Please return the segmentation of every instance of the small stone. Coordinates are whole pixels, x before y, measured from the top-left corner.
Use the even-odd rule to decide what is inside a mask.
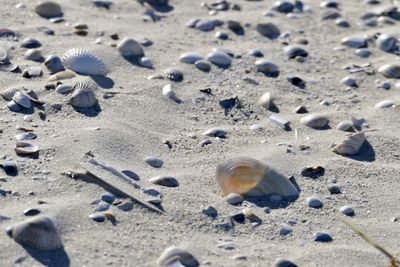
[[[280,226],[279,233],[279,235],[284,236],[285,236],[293,232],[293,229],[288,225],[284,223],[283,222]]]
[[[213,128],[206,130],[203,134],[204,136],[215,137],[221,138],[225,138],[227,133],[226,131],[220,128]]]
[[[125,200],[117,206],[120,210],[125,211],[129,211],[133,209],[134,205],[134,203],[130,200]]]
[[[162,160],[152,156],[148,156],[150,157],[146,157],[144,160],[146,163],[155,168],[161,168],[163,166],[163,162]]]
[[[98,205],[94,211],[96,212],[100,212],[108,210],[110,206],[108,203],[102,203]]]
[[[354,210],[351,206],[343,206],[340,208],[340,212],[345,215],[350,216],[350,217],[355,215]]]
[[[289,13],[293,11],[294,7],[294,6],[291,2],[287,1],[275,1],[272,7],[270,8],[273,10],[282,13]]]
[[[0,167],[7,173],[5,174],[14,175],[18,173],[17,165],[15,163],[6,161],[7,162],[4,162],[0,163]]]
[[[214,20],[204,19],[196,22],[194,27],[199,30],[202,31],[210,31],[214,30],[214,29],[216,25]]]
[[[101,197],[101,201],[102,200],[107,203],[110,204],[112,204],[114,202],[115,198],[113,195],[106,193],[107,194],[103,194]]]
[[[211,65],[205,60],[199,60],[194,63],[195,67],[200,70],[205,72],[209,72],[211,69]]]
[[[215,34],[215,38],[222,40],[227,40],[229,38],[229,34],[227,32],[223,31],[217,31]]]
[[[303,58],[308,56],[308,52],[304,49],[302,47],[296,46],[286,46],[284,50],[285,55],[290,59],[292,59],[298,57],[303,57]]]
[[[239,223],[244,223],[246,217],[245,216],[242,212],[239,212],[235,213],[229,216],[233,219],[233,220]]]
[[[90,215],[89,214],[89,218],[96,222],[104,222],[106,218],[106,216],[104,214],[100,213],[95,213]]]
[[[341,194],[341,189],[339,185],[337,184],[332,184],[328,186],[328,191],[332,194]]]
[[[220,51],[216,51],[216,52],[209,53],[206,58],[207,58],[207,60],[216,65],[220,67],[228,67],[230,66],[232,61],[230,56],[229,55],[225,53]]]
[[[259,57],[263,57],[264,55],[261,50],[255,49],[253,49],[248,52],[248,53],[250,56]]]
[[[233,205],[237,205],[241,204],[244,200],[244,197],[237,193],[231,193],[229,194],[224,198],[227,203]]]
[[[215,208],[211,206],[207,206],[207,207],[202,209],[202,213],[213,218],[217,217],[218,216],[218,212]]]
[[[363,58],[369,57],[371,53],[367,48],[359,48],[361,49],[357,49],[355,52],[356,55]]]
[[[339,18],[335,20],[335,24],[340,27],[344,28],[348,28],[350,27],[350,23],[346,20],[341,18]]]
[[[135,40],[131,38],[124,38],[117,46],[117,48],[120,53],[123,57],[142,57],[144,56],[144,52],[142,48],[139,43]]]
[[[274,262],[274,267],[296,267],[299,265],[297,265],[291,261],[287,259],[281,258],[277,258]]]
[[[290,225],[296,225],[297,224],[297,220],[295,219],[288,219],[287,223]]]
[[[188,52],[181,55],[179,60],[184,63],[191,64],[193,64],[198,61],[203,59],[203,58],[200,54],[192,52]]]
[[[38,209],[32,208],[30,208],[23,211],[23,212],[25,216],[35,216],[41,213],[42,212]]]
[[[176,178],[169,176],[156,176],[158,177],[154,177],[150,179],[149,178],[149,182],[159,185],[169,187],[176,187],[180,185],[176,179]]]
[[[333,240],[330,234],[326,232],[317,232],[313,234],[314,238],[314,241],[319,242],[331,242]]]
[[[320,200],[316,197],[314,196],[313,196],[306,198],[306,202],[305,200],[307,206],[311,208],[322,208],[323,204],[321,200]]]
[[[274,78],[278,77],[280,72],[278,66],[270,61],[263,59],[259,60],[258,59],[255,63],[257,71],[262,73],[266,76],[269,77]]]

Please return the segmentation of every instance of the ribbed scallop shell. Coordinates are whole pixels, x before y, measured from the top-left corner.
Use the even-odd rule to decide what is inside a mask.
[[[103,76],[106,75],[107,71],[106,65],[96,56],[92,53],[86,50],[75,48],[68,50],[65,54],[62,60],[64,65],[69,69],[70,69],[77,73],[85,75]]]
[[[277,172],[265,164],[255,159],[247,157],[238,157],[225,160],[218,164],[216,171],[216,179],[222,191],[225,196],[231,193],[237,193],[243,196],[262,196],[270,194],[278,194],[285,197],[298,196],[299,192],[297,188],[283,175]]]
[[[35,216],[35,217],[19,223],[11,227],[7,228],[7,234],[14,239],[17,243],[31,247],[31,248],[49,251],[58,249],[62,247],[61,239],[58,233],[55,225],[51,219],[47,217],[43,216]]]
[[[353,155],[357,154],[363,144],[365,140],[365,135],[363,132],[359,132],[350,136],[340,144],[336,145],[332,150],[334,152],[341,155]]]
[[[164,266],[166,267],[178,261],[184,266],[189,267],[196,267],[200,265],[196,258],[188,252],[180,248],[173,246],[171,246],[166,249],[158,259],[156,263],[160,266]]]
[[[94,107],[97,103],[97,101],[96,96],[94,91],[96,86],[92,83],[88,82],[78,82],[78,83],[74,85],[72,94],[69,99],[69,104],[76,108],[90,108]]]
[[[5,100],[10,101],[11,101],[14,95],[19,91],[20,91],[20,89],[15,87],[9,87],[11,88],[7,88],[1,91],[0,94]]]

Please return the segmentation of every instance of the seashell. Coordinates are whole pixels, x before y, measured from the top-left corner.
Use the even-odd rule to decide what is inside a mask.
[[[113,1],[111,0],[92,0],[92,3],[97,7],[103,7],[107,9],[109,9],[113,3]]]
[[[63,246],[55,225],[53,221],[48,217],[43,216],[39,215],[19,223],[6,229],[7,234],[12,238],[18,243],[22,245],[31,247],[31,248],[48,251],[59,249]]]
[[[66,70],[55,73],[48,78],[48,81],[56,81],[68,79],[74,78],[76,75],[75,73],[69,70]]]
[[[160,159],[153,156],[149,156],[145,158],[144,161],[151,166],[157,168],[161,168],[164,162]]]
[[[270,109],[273,105],[273,100],[270,93],[268,92],[264,94],[259,98],[258,103],[258,104],[266,109]]]
[[[231,57],[227,54],[223,52],[219,51],[217,51],[215,52],[209,53],[206,58],[207,58],[207,60],[216,65],[220,67],[229,67],[231,64]]]
[[[7,49],[3,47],[0,46],[0,62],[8,62],[9,58]]]
[[[279,173],[267,165],[255,159],[247,157],[238,157],[225,160],[219,163],[216,170],[216,179],[222,191],[225,196],[231,193],[237,193],[243,196],[262,196],[270,194],[277,194],[284,197],[293,197],[298,196],[299,192],[297,188],[283,175]]]
[[[153,68],[153,63],[151,59],[147,57],[141,57],[139,60],[139,62],[140,66],[148,68]]]
[[[145,2],[151,5],[165,6],[168,5],[169,0],[139,0],[139,2],[143,2],[141,3]]]
[[[355,131],[354,130],[354,126],[352,121],[343,121],[339,123],[336,128],[338,130],[349,132]]]
[[[12,100],[12,99],[16,92],[20,91],[20,89],[15,87],[12,87],[5,89],[0,92],[0,94],[4,99],[9,101]]]
[[[97,99],[94,90],[96,89],[96,85],[94,83],[88,82],[79,82],[74,85],[72,94],[71,95],[68,102],[71,105],[76,108],[82,108],[82,109],[94,107],[97,103]]]
[[[25,48],[31,49],[40,47],[41,45],[41,44],[38,40],[31,38],[25,38],[21,43],[20,47]]]
[[[37,5],[34,10],[35,10],[36,13],[42,17],[47,18],[52,18],[62,16],[62,10],[61,6],[57,3],[50,1],[45,1],[47,2],[42,2]]]
[[[307,107],[305,106],[301,106],[303,105],[299,106],[298,106],[293,109],[293,113],[301,114],[308,113]]]
[[[26,133],[21,133],[16,135],[15,138],[17,140],[22,141],[27,140],[31,140],[36,139],[37,135],[31,132],[24,132]]]
[[[222,31],[217,31],[215,34],[215,38],[222,40],[226,40],[230,37],[229,36],[228,32]]]
[[[225,138],[227,133],[224,129],[218,128],[211,128],[207,130],[203,133],[204,136],[215,137],[221,138]]]
[[[144,52],[142,48],[138,42],[132,38],[125,37],[122,41],[118,43],[117,48],[120,53],[123,57],[142,57],[144,56]]]
[[[308,52],[304,49],[302,47],[296,46],[286,46],[284,50],[285,55],[289,58],[294,58],[299,56],[302,57],[306,57],[308,56]]]
[[[4,64],[4,61],[1,65],[0,63],[0,71],[12,72],[18,70],[19,70],[19,66],[17,64],[9,63]]]
[[[339,6],[339,3],[335,0],[328,0],[324,1],[320,3],[320,7],[327,8],[336,8],[336,10]]]
[[[199,60],[194,63],[195,67],[200,70],[205,72],[209,72],[211,69],[211,65],[205,60]]]
[[[289,122],[288,120],[283,117],[280,116],[275,114],[273,114],[268,118],[271,123],[285,130],[287,130]]]
[[[254,222],[258,222],[262,221],[260,217],[256,215],[253,209],[251,208],[244,208],[242,211],[243,215],[251,221]]]
[[[18,112],[22,110],[20,109],[22,109],[20,105],[19,105],[13,101],[12,100],[7,103],[7,107],[12,111],[14,112]]]
[[[256,25],[256,29],[257,31],[258,32],[264,36],[272,40],[275,39],[279,37],[281,33],[279,29],[275,24],[271,23],[260,23]]]
[[[176,68],[169,68],[165,70],[163,74],[165,78],[166,78],[172,81],[179,82],[183,80],[183,72],[180,70]]]
[[[0,28],[0,38],[10,40],[16,40],[17,38],[17,34],[13,31],[9,29],[4,28]]]
[[[329,121],[329,120],[326,116],[319,114],[310,114],[300,119],[300,122],[304,125],[311,128],[320,129],[326,127]]]
[[[36,66],[32,66],[27,68],[22,72],[22,77],[27,78],[38,77],[42,76],[42,69],[40,67]]]
[[[349,137],[340,144],[336,145],[332,150],[334,152],[341,155],[353,155],[357,154],[363,144],[365,140],[365,135],[363,132],[359,132],[349,136]]]
[[[344,28],[348,28],[350,27],[350,23],[346,20],[341,18],[339,18],[335,20],[335,24],[340,27]]]
[[[181,54],[180,58],[180,62],[189,64],[193,64],[198,61],[203,59],[203,58],[200,54],[192,52],[188,52],[188,53]]]
[[[271,8],[273,10],[282,13],[291,13],[293,11],[294,7],[294,6],[291,2],[287,1],[276,1]]]
[[[190,267],[196,267],[200,265],[197,259],[191,254],[185,250],[174,246],[170,246],[165,250],[157,260],[157,265],[166,267],[170,266],[176,262],[180,262],[183,266]]]
[[[38,146],[26,142],[22,142],[18,141],[15,145],[14,149],[17,155],[30,155],[35,154],[39,152],[39,150]]]
[[[342,45],[347,46],[353,48],[363,48],[367,47],[367,39],[363,37],[355,36],[347,36],[349,37],[344,37],[342,40]]]
[[[175,187],[179,186],[179,184],[176,178],[169,176],[158,176],[149,179],[149,182],[155,184],[168,187]]]
[[[341,80],[341,84],[348,85],[346,86],[353,87],[358,87],[357,82],[358,81],[354,78],[348,76],[346,77]]]
[[[341,15],[339,12],[332,10],[328,10],[324,12],[321,15],[321,20],[331,20],[336,19],[342,16]]]
[[[30,109],[32,107],[32,103],[29,97],[24,93],[20,91],[17,91],[12,98],[13,101],[19,105],[27,109]]]
[[[68,50],[65,54],[62,60],[64,64],[67,68],[72,70],[77,73],[84,75],[89,75],[102,76],[106,75],[107,71],[106,65],[96,56],[92,53],[86,50],[75,48]]]
[[[360,48],[362,49],[357,49],[355,52],[355,53],[357,56],[365,58],[370,56],[371,52],[368,49],[364,48]]]
[[[393,36],[385,34],[380,34],[376,41],[376,43],[377,47],[383,51],[388,52],[392,51],[395,48],[397,40]]]
[[[381,101],[376,104],[375,104],[374,108],[376,109],[380,109],[391,108],[395,106],[395,102],[392,100],[384,100],[382,101]]]
[[[264,55],[262,51],[258,49],[253,49],[249,51],[248,54],[249,55],[255,57],[263,57]]]
[[[68,94],[72,92],[73,88],[73,86],[66,84],[61,84],[56,87],[55,92],[59,93],[60,94]]]
[[[44,64],[51,74],[53,74],[65,70],[64,66],[63,66],[60,58],[56,55],[50,55],[48,56],[47,56],[44,62]]]
[[[172,85],[170,84],[165,85],[162,89],[163,95],[172,100],[178,103],[182,102],[181,101],[176,95],[175,91],[172,89]]]
[[[261,72],[268,77],[270,77],[274,78],[278,77],[280,72],[278,66],[270,61],[263,59],[259,60],[258,59],[255,63],[257,71],[260,72]]]
[[[36,49],[28,49],[25,53],[24,55],[24,59],[29,60],[35,61],[39,61],[43,60],[43,57],[40,50]]]
[[[387,64],[382,66],[377,70],[382,74],[382,75],[388,78],[393,78],[400,79],[400,65],[396,64]]]
[[[210,31],[214,30],[215,26],[215,22],[214,20],[204,19],[196,22],[194,27],[198,30],[205,31]]]

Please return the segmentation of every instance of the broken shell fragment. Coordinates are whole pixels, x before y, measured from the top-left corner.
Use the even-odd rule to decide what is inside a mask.
[[[35,216],[35,217],[19,223],[6,229],[7,234],[12,238],[19,244],[28,246],[32,248],[42,250],[49,251],[59,249],[63,246],[55,225],[51,219],[47,217],[43,216]]]
[[[36,154],[39,150],[38,146],[34,145],[30,143],[24,142],[20,142],[20,141],[16,143],[14,149],[17,155],[31,155]]]
[[[218,164],[216,171],[216,179],[222,191],[225,196],[231,193],[237,193],[243,196],[262,196],[270,194],[278,194],[284,197],[296,197],[299,193],[298,189],[292,184],[288,178],[273,169],[267,165],[255,159],[247,157],[238,157],[225,160]]]
[[[366,139],[365,140],[365,135],[362,131],[351,135],[341,143],[335,146],[332,150],[334,152],[341,155],[353,155],[357,154]]]
[[[180,262],[183,266],[190,267],[196,267],[200,265],[197,259],[191,254],[185,250],[174,246],[170,246],[172,247],[167,248],[157,260],[157,264],[160,266],[167,267],[175,263],[176,262]]]
[[[320,129],[326,127],[329,121],[329,120],[326,116],[319,114],[310,114],[300,119],[300,122],[304,125],[311,128]]]

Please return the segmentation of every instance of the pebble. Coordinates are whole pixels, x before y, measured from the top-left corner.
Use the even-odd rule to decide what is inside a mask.
[[[340,212],[345,215],[350,216],[350,217],[355,215],[354,210],[351,206],[343,206],[340,208]]]
[[[278,258],[274,261],[273,266],[276,267],[297,267],[297,265],[291,261],[287,259],[282,258]]]
[[[107,203],[110,204],[112,204],[114,202],[115,198],[113,195],[106,193],[107,194],[103,194],[101,197],[101,201],[102,200]]]
[[[280,72],[278,66],[272,62],[268,60],[262,59],[255,61],[255,64],[257,71],[263,73],[265,76],[274,78],[278,77]]]
[[[374,108],[377,109],[384,109],[391,108],[395,106],[395,102],[392,100],[385,100],[381,101],[375,104]]]
[[[272,40],[277,39],[280,35],[281,33],[279,29],[275,24],[271,23],[260,23],[256,25],[256,30],[262,35]]]
[[[326,232],[317,232],[313,234],[314,238],[314,241],[319,242],[329,242],[333,241],[333,240],[330,234]]]
[[[388,52],[392,51],[395,47],[397,40],[393,36],[385,34],[380,34],[376,41],[376,46],[383,51]]]
[[[16,164],[12,162],[6,161],[7,162],[2,162],[1,161],[0,166],[6,173],[6,174],[10,175],[14,175],[18,173],[18,169]]]
[[[117,206],[120,210],[125,211],[129,211],[133,209],[134,205],[134,203],[130,200],[124,200]]]
[[[176,178],[169,176],[155,176],[157,177],[150,178],[149,181],[150,182],[154,184],[163,186],[168,187],[175,187],[179,186],[179,184]]]
[[[246,216],[242,213],[244,212],[239,211],[241,212],[237,212],[229,216],[233,219],[233,220],[239,223],[244,223],[245,221]]]
[[[25,210],[24,209],[23,214],[26,216],[35,216],[41,213],[42,212],[38,209],[32,208],[30,208]]]
[[[291,2],[287,1],[275,1],[271,8],[271,10],[273,10],[282,13],[289,13],[293,11],[294,7],[294,6]]]
[[[358,87],[357,82],[358,81],[354,78],[348,76],[346,77],[341,80],[341,84],[348,85],[346,86],[353,87]]]
[[[378,72],[382,74],[384,76],[388,78],[393,78],[400,79],[400,65],[398,64],[388,64],[381,66],[378,70]]]
[[[293,229],[287,224],[283,223],[281,225],[280,224],[279,235],[284,236],[285,236],[292,233],[293,231]]]
[[[346,20],[341,18],[339,18],[335,20],[335,24],[340,27],[344,28],[348,28],[350,27],[350,23]]]
[[[180,59],[179,58],[180,62],[181,62],[189,64],[193,64],[200,60],[204,59],[203,58],[200,54],[193,52],[189,52],[187,53],[181,54]]]
[[[218,212],[215,208],[211,206],[207,206],[206,208],[203,208],[201,212],[206,215],[211,217],[214,218],[218,216]]]
[[[322,208],[323,204],[321,200],[318,198],[314,196],[313,196],[306,198],[306,200],[305,201],[307,206],[311,208]]]
[[[284,54],[290,59],[297,57],[306,57],[308,56],[308,52],[303,48],[298,46],[288,46],[284,48]]]
[[[341,194],[341,187],[337,184],[330,184],[332,185],[328,185],[328,191],[332,194]]]
[[[342,45],[347,46],[353,48],[362,48],[367,47],[367,41],[364,37],[354,36],[347,36],[349,37],[344,37],[342,40]]]
[[[199,30],[202,31],[210,31],[214,30],[214,29],[216,25],[214,20],[204,19],[196,22],[194,27]]]
[[[237,205],[241,204],[244,200],[244,197],[237,193],[231,193],[229,194],[224,198],[227,203],[233,205]]]
[[[215,137],[221,138],[225,138],[227,133],[224,129],[218,128],[212,128],[210,129],[209,129],[204,132],[203,133],[204,136]]]
[[[200,70],[205,72],[209,72],[211,69],[211,65],[205,60],[199,60],[194,63],[195,67]]]
[[[259,57],[263,57],[264,55],[261,50],[257,49],[253,49],[248,52],[248,53],[250,56]]]
[[[155,168],[160,168],[162,167],[164,162],[160,159],[152,156],[149,156],[145,158],[144,161],[151,166]]]
[[[371,54],[371,52],[366,48],[359,48],[361,49],[357,49],[355,52],[356,55],[363,58],[369,57]]]
[[[213,52],[208,54],[206,58],[207,60],[216,65],[220,67],[228,67],[230,66],[232,61],[230,56],[227,54],[220,51],[216,51],[218,52]]]

